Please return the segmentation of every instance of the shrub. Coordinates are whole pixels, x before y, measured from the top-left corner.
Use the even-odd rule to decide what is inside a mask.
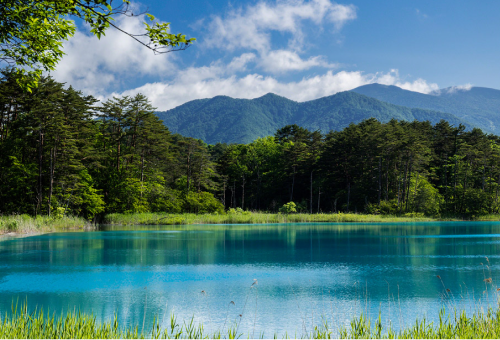
[[[284,214],[288,214],[297,212],[296,205],[294,202],[289,202],[285,204],[279,209],[279,213],[280,212]]]
[[[187,196],[185,202],[186,207],[185,210],[194,213],[217,213],[224,214],[224,207],[220,201],[213,196],[213,194],[206,192],[202,192],[196,193],[191,191]]]
[[[16,232],[19,228],[19,224],[17,220],[13,219],[13,220],[7,222],[6,224],[6,228],[8,232]]]

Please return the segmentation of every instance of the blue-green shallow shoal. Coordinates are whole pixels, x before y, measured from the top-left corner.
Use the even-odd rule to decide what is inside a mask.
[[[110,320],[116,312],[121,325],[150,325],[155,314],[167,324],[172,310],[181,321],[193,317],[207,329],[215,329],[241,320],[239,331],[254,332],[300,334],[320,323],[323,316],[336,325],[344,324],[363,311],[375,319],[381,310],[384,326],[391,322],[396,329],[424,315],[435,321],[442,306],[473,310],[480,306],[496,305],[500,258],[500,222],[427,222],[402,224],[307,224],[228,226],[201,225],[173,227],[136,227],[142,230],[106,230],[98,232],[58,233],[0,242],[0,313],[10,312],[12,301],[28,301],[29,305],[47,308],[58,312],[76,309],[96,315],[99,320]]]

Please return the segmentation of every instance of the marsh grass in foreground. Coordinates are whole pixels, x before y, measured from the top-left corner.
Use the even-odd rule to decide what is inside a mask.
[[[43,216],[32,217],[28,215],[10,215],[8,216],[0,216],[0,234],[11,233],[25,234],[58,231],[81,229],[88,229],[92,227],[90,223],[83,218],[68,216],[58,217],[58,218]]]
[[[176,214],[154,213],[114,214],[106,214],[104,223],[108,224],[125,225],[170,225],[193,224],[253,224],[286,223],[325,222],[335,223],[338,222],[411,222],[434,221],[436,219],[420,215],[410,214],[406,216],[380,215],[373,215],[349,213],[309,214],[279,214],[243,211],[242,212],[222,214]]]
[[[13,307],[13,313],[0,318],[0,338],[5,339],[37,339],[45,338],[54,339],[109,339],[124,338],[128,339],[145,338],[162,338],[191,339],[209,338],[218,339],[253,338],[255,334],[248,334],[238,333],[237,324],[214,332],[206,332],[202,324],[196,326],[192,319],[180,325],[173,314],[170,319],[170,325],[163,330],[155,317],[152,329],[139,331],[139,327],[121,328],[115,315],[114,320],[102,323],[97,322],[93,315],[82,314],[78,312],[68,312],[65,316],[57,317],[41,310],[36,310],[29,312],[26,304],[19,310]],[[340,326],[337,332],[326,322],[314,328],[313,332],[302,334],[302,338],[324,339],[331,338],[356,339],[360,338],[369,339],[391,338],[414,339],[442,339],[471,338],[494,339],[500,337],[500,312],[491,308],[484,313],[479,311],[469,316],[463,311],[446,315],[445,310],[441,309],[438,324],[430,323],[425,319],[415,321],[413,325],[396,332],[391,329],[385,330],[379,317],[372,328],[372,322],[362,315],[358,318],[353,319],[347,327]],[[274,333],[274,338],[289,338],[288,334],[278,335]],[[258,337],[270,337],[262,331]]]

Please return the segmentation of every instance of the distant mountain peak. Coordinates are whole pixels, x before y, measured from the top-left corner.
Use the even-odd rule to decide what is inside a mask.
[[[476,88],[469,84],[466,85],[460,86],[453,86],[441,89],[435,90],[429,93],[431,95],[436,95],[438,96],[444,94],[454,94],[458,92],[467,92],[472,90]]]
[[[210,100],[217,99],[224,99],[229,98],[233,99],[232,97],[225,95],[218,95],[211,98],[207,98]]]
[[[269,92],[264,95],[260,97],[254,98],[257,99],[263,99],[276,98],[280,98],[289,100],[291,100],[287,98],[276,94],[271,92]]]
[[[374,98],[384,102],[407,107],[451,113],[462,120],[468,122],[473,126],[478,127],[487,132],[500,133],[500,90],[482,87],[462,86],[449,87],[426,94],[400,89],[371,84],[372,85],[361,86],[351,91]]]
[[[225,96],[218,96],[204,101],[199,105],[190,105],[190,102],[166,112],[157,112],[158,117],[163,120],[172,132],[204,140],[208,145],[219,142],[228,143],[249,143],[258,138],[272,135],[279,129],[287,125],[295,124],[313,131],[319,130],[324,133],[334,130],[340,130],[352,123],[358,123],[365,119],[374,118],[382,122],[387,122],[393,119],[408,121],[419,120],[428,120],[435,124],[443,118],[455,126],[465,122],[448,113],[403,107],[383,102],[365,95],[348,91],[325,97],[300,103],[272,93],[253,99],[235,99]]]
[[[368,84],[360,86],[350,91],[358,92],[355,90],[362,89],[389,89],[396,90],[409,91],[395,85],[388,85],[377,83],[370,83],[372,84]],[[412,91],[411,91],[409,92],[414,92]]]

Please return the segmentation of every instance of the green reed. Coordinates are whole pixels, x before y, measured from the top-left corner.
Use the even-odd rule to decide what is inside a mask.
[[[367,215],[369,214],[341,213],[331,213],[309,214],[302,213],[292,214],[269,213],[244,211],[240,213],[212,214],[176,214],[154,213],[111,214],[106,215],[104,223],[108,224],[125,225],[165,225],[198,224],[257,224],[280,223],[297,223],[320,222],[334,223],[347,222],[411,222],[434,221],[434,218],[419,216]]]
[[[195,324],[194,318],[180,324],[174,315],[171,316],[169,325],[165,328],[161,327],[157,318],[153,319],[153,325],[150,329],[139,332],[139,326],[121,328],[116,316],[110,321],[101,323],[97,322],[95,316],[73,311],[59,317],[41,310],[28,311],[26,303],[19,310],[15,306],[10,316],[0,317],[0,338],[25,339],[115,339],[119,338],[130,339],[144,338],[161,339],[231,339],[253,337],[253,333],[249,334],[238,333],[237,325],[231,326],[224,330],[220,329],[214,332],[205,331],[203,324]],[[425,319],[417,320],[411,325],[398,331],[391,329],[384,329],[380,315],[372,327],[371,320],[363,315],[353,319],[348,326],[340,326],[336,332],[326,321],[314,327],[312,331],[302,334],[300,338],[325,339],[335,338],[350,339],[458,339],[469,338],[494,339],[500,337],[500,313],[498,309],[489,308],[486,312],[478,311],[468,316],[465,311],[456,311],[447,315],[444,309],[440,311],[439,322],[433,323]],[[274,334],[274,338],[289,338],[288,333],[281,335]],[[262,331],[258,336],[262,338],[267,335]]]
[[[21,234],[36,233],[40,233],[61,230],[84,229],[88,229],[92,228],[92,224],[80,217],[66,216],[57,217],[41,216],[34,217],[24,214],[22,215],[16,215],[0,216],[0,235],[6,233],[17,233]]]

